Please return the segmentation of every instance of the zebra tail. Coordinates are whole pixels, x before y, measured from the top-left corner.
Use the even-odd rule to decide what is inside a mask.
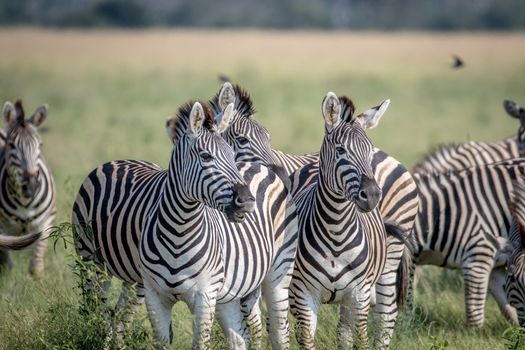
[[[413,274],[412,270],[413,266],[413,262],[412,253],[408,246],[405,246],[403,252],[400,263],[397,270],[396,281],[396,303],[401,307],[408,305],[408,301],[410,293],[411,287],[410,282]]]
[[[32,244],[41,237],[41,232],[36,233],[32,233],[21,236],[14,236],[0,235],[0,249],[5,250],[19,250],[27,247]]]

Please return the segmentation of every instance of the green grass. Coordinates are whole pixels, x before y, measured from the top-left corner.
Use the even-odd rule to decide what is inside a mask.
[[[287,152],[300,153],[317,150],[321,142],[323,130],[320,107],[323,96],[329,91],[351,96],[360,112],[390,97],[392,103],[380,125],[369,133],[374,143],[409,166],[432,146],[440,142],[475,140],[492,141],[514,134],[518,123],[505,115],[501,100],[508,97],[525,104],[525,82],[521,77],[525,67],[525,51],[522,34],[505,35],[471,34],[452,35],[363,33],[359,34],[331,33],[189,32],[39,32],[35,30],[0,30],[0,43],[5,49],[0,57],[0,101],[22,97],[28,115],[41,103],[49,103],[49,116],[43,136],[45,153],[53,170],[58,189],[58,223],[69,220],[73,199],[85,175],[98,164],[115,159],[144,159],[166,166],[171,146],[164,130],[164,120],[187,99],[209,99],[219,90],[218,73],[225,73],[251,91],[257,112],[256,117],[271,133],[273,146]],[[81,298],[77,280],[69,265],[74,263],[71,249],[58,244],[56,251],[50,246],[47,253],[45,278],[36,281],[28,276],[29,251],[14,253],[14,269],[0,275],[0,349],[58,349],[79,347],[101,325],[77,312]],[[428,268],[419,285],[416,296],[417,312],[413,319],[401,317],[392,345],[393,349],[453,349],[501,349],[523,340],[518,330],[508,328],[493,300],[488,301],[485,326],[476,330],[466,329],[461,279],[455,274],[443,274],[438,268]],[[337,306],[323,306],[316,339],[319,349],[334,349]],[[191,347],[191,317],[186,306],[180,303],[174,308],[174,350]],[[136,319],[128,348],[151,346],[149,325],[144,306]],[[451,52],[463,54],[467,63],[466,69],[455,71],[448,68]],[[214,348],[224,347],[219,330],[214,329]],[[118,283],[112,288],[112,301],[117,300]]]

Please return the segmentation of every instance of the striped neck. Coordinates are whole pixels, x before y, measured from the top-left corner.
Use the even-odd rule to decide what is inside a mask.
[[[337,236],[343,234],[348,234],[349,232],[354,232],[359,229],[359,216],[362,215],[358,212],[357,207],[353,202],[347,200],[344,195],[335,193],[328,188],[320,175],[319,180],[314,189],[314,203],[312,210],[318,218],[322,220],[328,234]]]
[[[169,226],[164,227],[169,231],[171,231],[177,235],[182,235],[193,227],[204,215],[208,210],[204,204],[193,199],[188,198],[183,188],[182,182],[182,177],[185,170],[185,166],[182,157],[184,153],[184,149],[173,149],[167,175],[159,205],[158,211],[159,223],[164,223]]]

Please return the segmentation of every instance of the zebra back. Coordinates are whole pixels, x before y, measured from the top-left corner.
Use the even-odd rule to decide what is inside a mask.
[[[423,159],[414,165],[412,171],[416,173],[436,173],[445,172],[448,170],[458,170],[477,165],[487,164],[513,158],[521,157],[525,157],[525,112],[523,108],[514,102],[509,100],[504,100],[504,107],[508,115],[521,121],[518,129],[517,136],[509,137],[493,143],[473,142],[475,141],[459,144],[451,144],[441,145],[427,154]]]

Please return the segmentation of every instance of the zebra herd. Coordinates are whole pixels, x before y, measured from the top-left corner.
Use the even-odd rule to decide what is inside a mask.
[[[121,160],[104,163],[89,173],[79,189],[72,210],[76,251],[93,273],[86,288],[93,293],[102,284],[102,299],[106,301],[111,281],[105,277],[105,271],[124,282],[116,308],[137,308],[144,300],[158,345],[168,347],[173,338],[172,306],[182,300],[193,314],[193,349],[209,348],[213,319],[217,318],[230,348],[260,347],[263,330],[261,299],[266,307],[266,326],[272,349],[290,348],[288,312],[295,316],[297,341],[302,348],[314,349],[318,313],[322,304],[339,304],[338,342],[341,347],[369,346],[367,325],[370,312],[375,320],[373,346],[387,349],[392,338],[400,304],[410,300],[415,265],[432,264],[462,271],[468,326],[482,326],[487,290],[494,296],[504,316],[513,324],[525,325],[525,162],[525,110],[514,102],[504,101],[507,114],[520,120],[518,135],[492,144],[473,142],[443,146],[427,155],[410,173],[402,164],[372,144],[365,131],[376,126],[390,104],[389,100],[358,114],[351,99],[329,92],[322,101],[324,138],[319,152],[294,156],[271,148],[269,132],[254,119],[253,101],[243,88],[226,82],[210,101],[187,102],[166,123],[166,130],[173,146],[167,170],[147,161]],[[47,106],[41,106],[26,120],[21,102],[5,103],[3,111],[5,131],[0,129],[0,265],[10,266],[9,251],[34,245],[30,271],[37,276],[42,274],[47,231],[54,218],[56,194],[51,173],[40,151],[40,138],[36,129],[47,119]]]

